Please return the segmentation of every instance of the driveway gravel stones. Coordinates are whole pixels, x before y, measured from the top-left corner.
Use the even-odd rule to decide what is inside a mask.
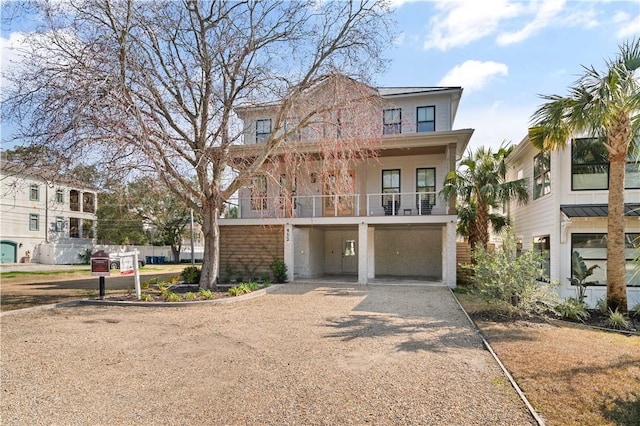
[[[185,308],[164,308],[101,306],[66,307],[2,316],[1,424],[84,424],[357,425],[530,425],[535,423],[521,402],[446,287],[318,284],[286,284],[273,289],[265,296],[230,304],[199,305]]]

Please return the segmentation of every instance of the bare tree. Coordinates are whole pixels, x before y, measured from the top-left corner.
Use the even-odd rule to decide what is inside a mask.
[[[83,0],[52,1],[38,0],[32,2],[45,25],[27,38],[21,63],[4,76],[12,82],[3,102],[3,117],[13,121],[18,139],[33,147],[45,147],[72,160],[101,162],[114,175],[123,171],[156,175],[202,217],[205,246],[201,285],[208,288],[216,285],[219,232],[218,218],[224,202],[268,162],[276,163],[289,136],[327,120],[344,102],[343,97],[316,98],[310,103],[307,94],[330,74],[339,73],[365,82],[386,64],[380,54],[391,45],[390,12],[384,0],[336,1],[183,1]],[[269,103],[275,110],[274,129],[283,129],[294,109],[305,111],[287,131],[274,132],[248,156],[234,148],[244,136],[234,112],[238,106]],[[344,139],[330,138],[334,147],[321,150],[343,160],[360,157],[372,149],[343,145]],[[359,92],[348,104],[366,103]],[[230,166],[237,166],[235,174],[227,174]]]

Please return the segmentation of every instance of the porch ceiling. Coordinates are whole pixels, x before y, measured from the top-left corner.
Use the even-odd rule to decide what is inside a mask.
[[[411,156],[422,155],[445,154],[446,150],[446,146],[441,145],[439,146],[427,146],[419,147],[397,148],[386,149],[382,148],[379,153],[379,157]]]

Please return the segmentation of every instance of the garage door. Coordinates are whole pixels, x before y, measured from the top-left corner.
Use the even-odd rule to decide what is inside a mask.
[[[16,263],[16,259],[17,255],[16,251],[16,244],[12,242],[3,241],[0,242],[1,250],[1,263]]]

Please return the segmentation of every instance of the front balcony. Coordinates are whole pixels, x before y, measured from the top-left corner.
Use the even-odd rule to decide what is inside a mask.
[[[237,204],[229,204],[234,213],[225,213],[226,219],[286,218],[349,217],[376,216],[408,216],[441,215],[447,214],[447,204],[438,198],[436,192],[408,192],[406,193],[373,193],[364,195],[360,194],[325,195],[300,195],[289,197],[252,197],[240,198]]]

